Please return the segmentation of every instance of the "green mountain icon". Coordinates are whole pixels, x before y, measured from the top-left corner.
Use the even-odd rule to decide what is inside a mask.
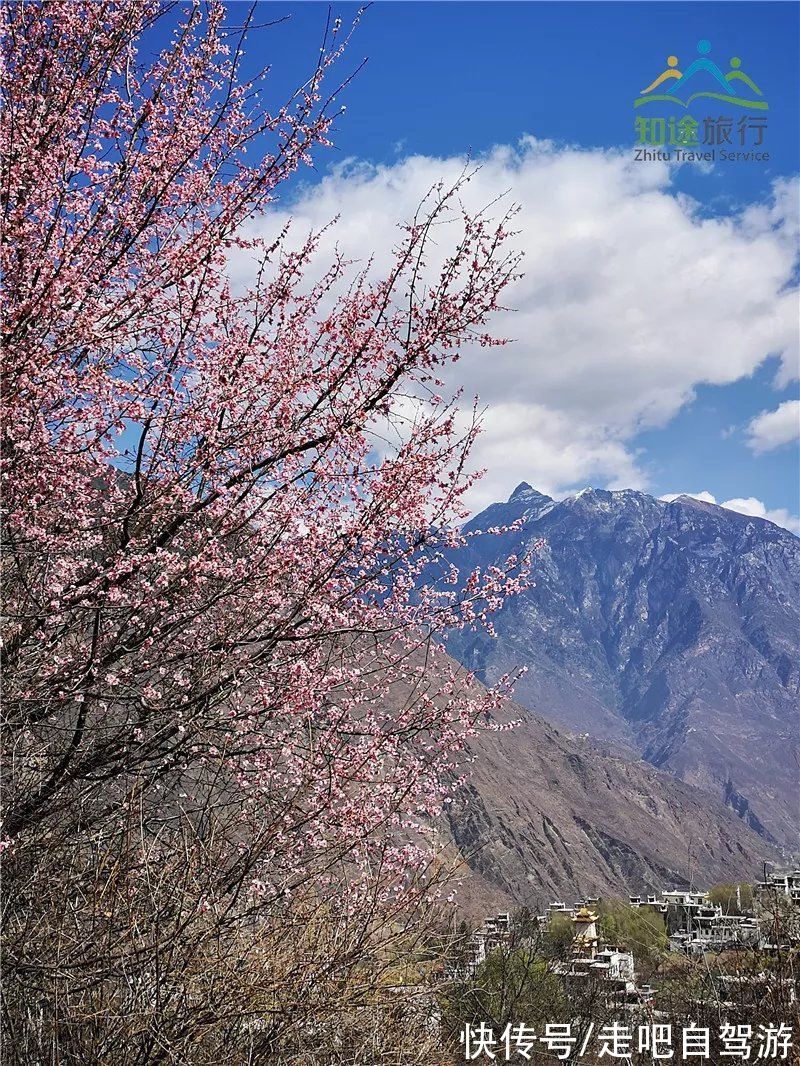
[[[667,102],[678,105],[686,109],[696,100],[700,98],[708,98],[722,101],[734,105],[751,109],[768,110],[768,103],[764,100],[753,100],[719,92],[709,91],[703,91],[692,94],[685,102],[671,94],[650,94],[638,97],[634,102],[634,107],[638,107],[652,101],[658,101]]]

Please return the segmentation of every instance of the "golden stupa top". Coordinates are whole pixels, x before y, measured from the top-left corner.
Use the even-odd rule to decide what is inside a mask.
[[[583,905],[572,918],[573,922],[584,924],[589,924],[597,920],[597,915],[592,913]]]

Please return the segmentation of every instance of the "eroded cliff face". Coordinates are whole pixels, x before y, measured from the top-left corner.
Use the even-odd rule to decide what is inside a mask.
[[[617,749],[699,787],[738,816],[754,832],[787,848],[797,847],[800,822],[798,731],[800,724],[800,540],[775,524],[683,497],[668,504],[636,491],[587,490],[558,503],[522,484],[506,503],[493,505],[469,524],[473,531],[524,519],[522,529],[506,536],[476,537],[451,559],[462,569],[499,562],[509,553],[536,549],[532,587],[508,601],[495,618],[496,638],[461,632],[448,640],[448,651],[490,684],[509,669],[529,667],[515,691],[517,701],[576,735],[587,734],[610,741]],[[608,857],[609,871],[633,863],[615,843],[617,838],[610,828],[594,842]],[[685,826],[684,854],[692,829]],[[669,863],[677,869],[677,849]]]
[[[485,733],[470,744],[476,758],[470,776],[446,809],[446,832],[468,864],[461,895],[464,906],[478,914],[492,906],[543,905],[551,900],[601,894],[614,896],[752,878],[760,873],[763,860],[778,858],[776,850],[731,811],[704,792],[640,761],[634,762],[600,751],[594,744],[564,735],[537,715],[527,714],[521,724],[509,732]]]
[[[494,907],[541,906],[554,899],[596,895],[616,896],[760,877],[764,860],[779,861],[784,857],[776,846],[749,828],[746,822],[720,800],[631,754],[626,758],[617,753],[617,744],[572,736],[535,713],[507,701],[486,720],[457,759],[464,774],[437,820],[440,838],[451,861],[461,866],[459,897],[461,907],[479,919]],[[405,682],[391,686],[386,697],[400,708],[411,698],[433,695],[440,689],[440,678],[452,668],[441,649],[419,652],[424,668],[411,692]],[[463,673],[464,694],[479,695],[482,686]]]

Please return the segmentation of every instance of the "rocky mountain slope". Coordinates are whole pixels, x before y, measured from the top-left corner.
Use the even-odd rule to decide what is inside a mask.
[[[524,519],[521,530],[501,536],[478,536],[451,559],[463,570],[500,561],[510,552],[536,550],[532,587],[510,599],[495,618],[496,639],[460,631],[447,642],[450,653],[490,683],[511,668],[529,667],[514,693],[518,702],[577,734],[593,734],[701,789],[726,805],[765,840],[796,848],[800,826],[800,764],[797,746],[800,706],[800,540],[774,524],[684,497],[667,504],[640,492],[589,490],[557,503],[522,483],[506,503],[491,506],[466,527],[476,531]],[[525,801],[524,792],[509,784],[509,803]]]
[[[520,714],[524,721],[511,731],[483,733],[470,744],[475,758],[470,775],[446,809],[446,831],[467,863],[460,893],[462,907],[480,917],[490,908],[524,904],[538,908],[551,900],[601,894],[624,897],[629,893],[712,884],[761,876],[762,861],[778,859],[777,850],[706,793],[640,761],[633,762],[600,751],[595,744],[566,736],[538,716],[511,706],[506,715]]]

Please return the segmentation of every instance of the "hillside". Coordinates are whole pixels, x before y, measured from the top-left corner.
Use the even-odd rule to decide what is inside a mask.
[[[483,734],[470,745],[476,757],[469,780],[459,790],[455,801],[447,807],[447,831],[470,866],[461,895],[465,909],[481,915],[489,906],[544,905],[550,900],[600,894],[618,896],[673,887],[701,886],[760,875],[763,860],[776,860],[776,850],[704,792],[642,762],[633,762],[600,751],[596,745],[565,736],[544,719],[516,708],[525,720],[512,731]]]

